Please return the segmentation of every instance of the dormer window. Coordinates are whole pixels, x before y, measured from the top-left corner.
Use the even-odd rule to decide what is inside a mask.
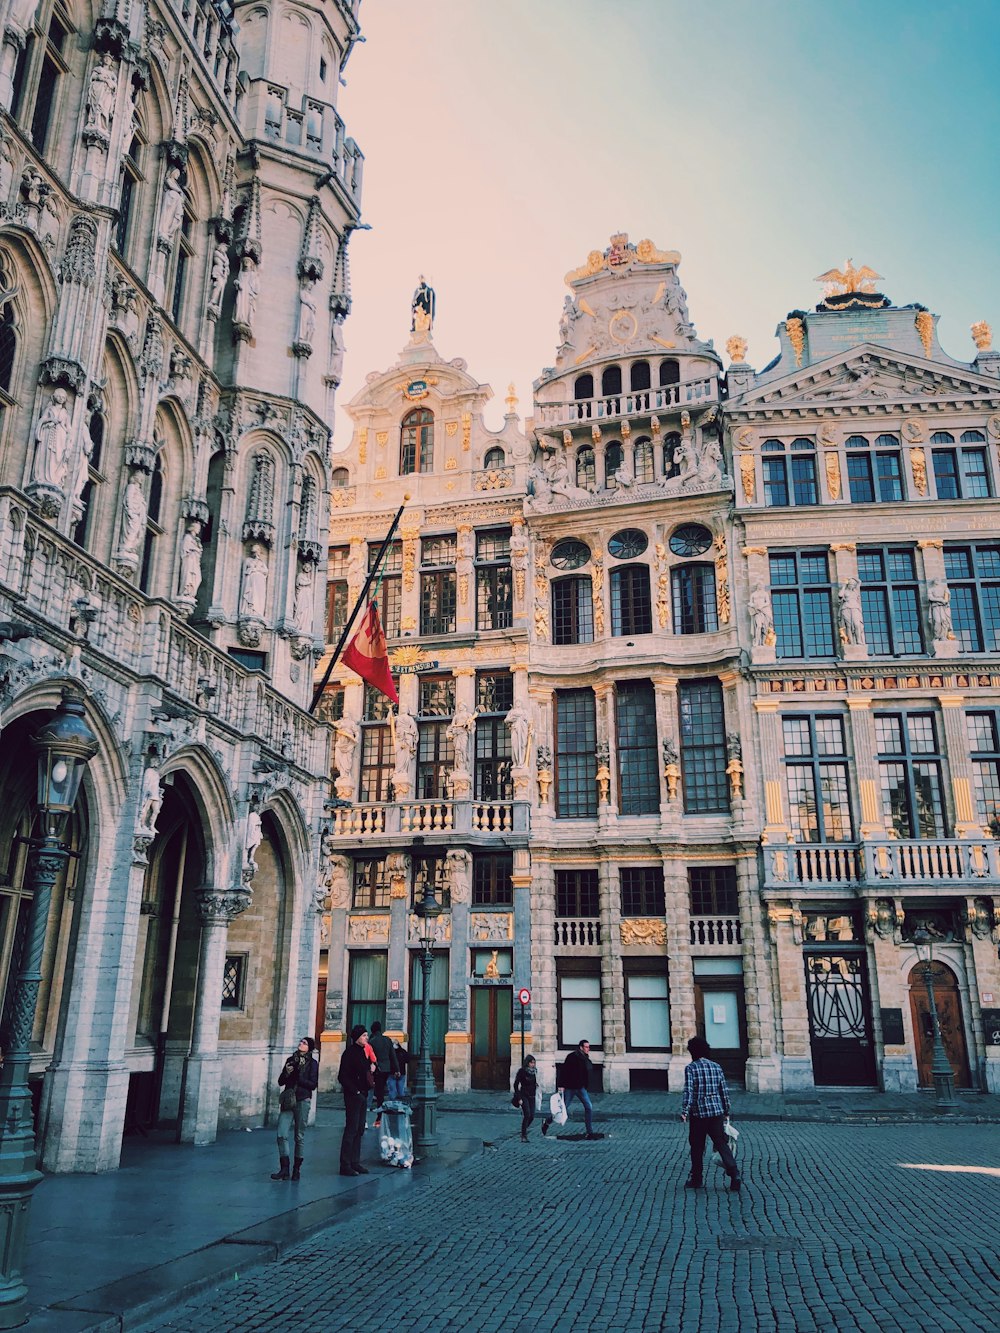
[[[433,471],[434,439],[434,416],[427,408],[417,408],[406,415],[401,424],[400,453],[400,475]]]

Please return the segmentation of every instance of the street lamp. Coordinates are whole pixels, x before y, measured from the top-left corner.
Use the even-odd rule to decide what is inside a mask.
[[[5,1242],[0,1249],[0,1329],[14,1328],[26,1321],[26,1287],[23,1277],[23,1260],[32,1192],[43,1177],[37,1170],[29,1073],[31,1056],[30,1045],[41,978],[41,966],[52,892],[67,861],[69,851],[62,840],[65,822],[74,807],[85,767],[98,749],[98,741],[86,722],[82,694],[75,687],[65,687],[60,704],[49,721],[42,725],[31,740],[38,759],[38,802],[41,831],[31,842],[30,882],[32,893],[27,931],[15,987],[0,1083],[0,1206],[7,1219]]]
[[[420,1044],[417,1070],[412,1097],[414,1112],[414,1150],[416,1158],[426,1157],[437,1148],[436,1125],[436,1111],[437,1093],[431,1060],[429,1026],[430,1020],[429,997],[431,971],[433,964],[434,923],[444,910],[434,894],[433,878],[429,873],[425,880],[422,898],[415,906],[415,911],[422,921],[420,966],[422,979]]]
[[[925,927],[918,927],[913,934],[913,940],[919,960],[922,964],[933,1034],[933,1049],[931,1070],[934,1084],[937,1112],[948,1113],[957,1107],[957,1101],[955,1095],[953,1071],[944,1049],[933,983],[933,939]]]

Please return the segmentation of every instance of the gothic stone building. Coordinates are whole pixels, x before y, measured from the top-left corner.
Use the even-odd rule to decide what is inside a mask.
[[[510,1074],[512,996],[529,985],[528,1040],[549,1087],[568,1049],[587,1036],[607,1090],[681,1085],[688,1036],[704,1032],[731,1074],[759,1091],[846,1084],[913,1090],[930,1082],[927,1001],[913,940],[920,926],[934,939],[933,980],[948,1052],[959,1086],[996,1090],[1000,1048],[991,1044],[1000,988],[996,946],[1000,906],[1000,548],[990,541],[997,522],[1000,361],[976,325],[977,359],[962,364],[941,351],[934,317],[920,306],[895,307],[856,269],[826,276],[839,292],[781,322],[779,357],[759,374],[747,366],[745,340],[730,338],[728,368],[695,331],[678,277],[679,254],[619,235],[569,275],[555,364],[541,373],[523,437],[511,410],[497,436],[480,423],[488,390],[466,379],[463,361],[443,362],[423,333],[350,404],[355,426],[332,536],[328,639],[332,638],[398,503],[411,494],[379,593],[405,714],[392,730],[381,701],[344,668],[323,705],[338,722],[337,790],[344,803],[333,826],[325,1041],[336,1048],[353,1022],[375,1019],[418,1042],[415,902],[430,874],[451,906],[437,922],[430,1037],[447,1088],[504,1086]]]
[[[88,723],[100,740],[70,825],[70,867],[53,896],[33,1044],[41,1160],[49,1170],[114,1169],[125,1125],[175,1124],[181,1141],[209,1143],[219,1127],[259,1122],[274,1110],[276,1066],[298,1036],[313,1029],[318,945],[316,847],[329,785],[329,729],[308,714],[324,592],[331,465],[328,425],[344,352],[340,333],[350,306],[346,245],[359,219],[362,156],[336,111],[337,84],[358,35],[357,0],[132,5],[120,0],[11,0],[3,8],[0,88],[0,968],[7,1009],[32,891],[29,848],[36,819],[31,738],[69,684],[84,695]]]

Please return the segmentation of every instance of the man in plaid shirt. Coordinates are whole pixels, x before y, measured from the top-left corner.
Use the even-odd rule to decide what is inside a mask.
[[[724,1130],[724,1122],[730,1111],[729,1095],[722,1068],[708,1057],[710,1046],[704,1038],[695,1036],[689,1040],[688,1045],[691,1061],[685,1070],[685,1081],[681,1115],[681,1120],[689,1123],[689,1137],[691,1161],[691,1173],[684,1188],[701,1189],[703,1160],[706,1139],[710,1138],[730,1178],[730,1190],[737,1193],[741,1187],[739,1171]]]

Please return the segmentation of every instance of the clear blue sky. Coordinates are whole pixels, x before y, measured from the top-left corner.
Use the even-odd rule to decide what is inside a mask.
[[[618,230],[682,252],[681,275],[698,332],[721,347],[732,332],[750,339],[749,362],[761,369],[775,353],[774,328],[787,312],[821,298],[815,276],[851,257],[884,275],[883,289],[898,304],[921,301],[941,316],[941,344],[953,357],[973,359],[969,324],[983,318],[1000,330],[1000,172],[996,139],[1000,113],[1000,1],[755,0],[363,0],[359,14],[366,39],[349,62],[339,109],[366,156],[363,218],[373,227],[351,241],[355,307],[346,329],[347,357],[341,403],[357,392],[369,371],[387,368],[407,338],[411,292],[423,272],[438,292],[435,344],[444,357],[465,356],[471,372],[495,388],[489,423],[499,424],[507,381],[514,381],[527,414],[532,379],[553,360],[564,275]],[[348,440],[341,414],[336,445]]]

